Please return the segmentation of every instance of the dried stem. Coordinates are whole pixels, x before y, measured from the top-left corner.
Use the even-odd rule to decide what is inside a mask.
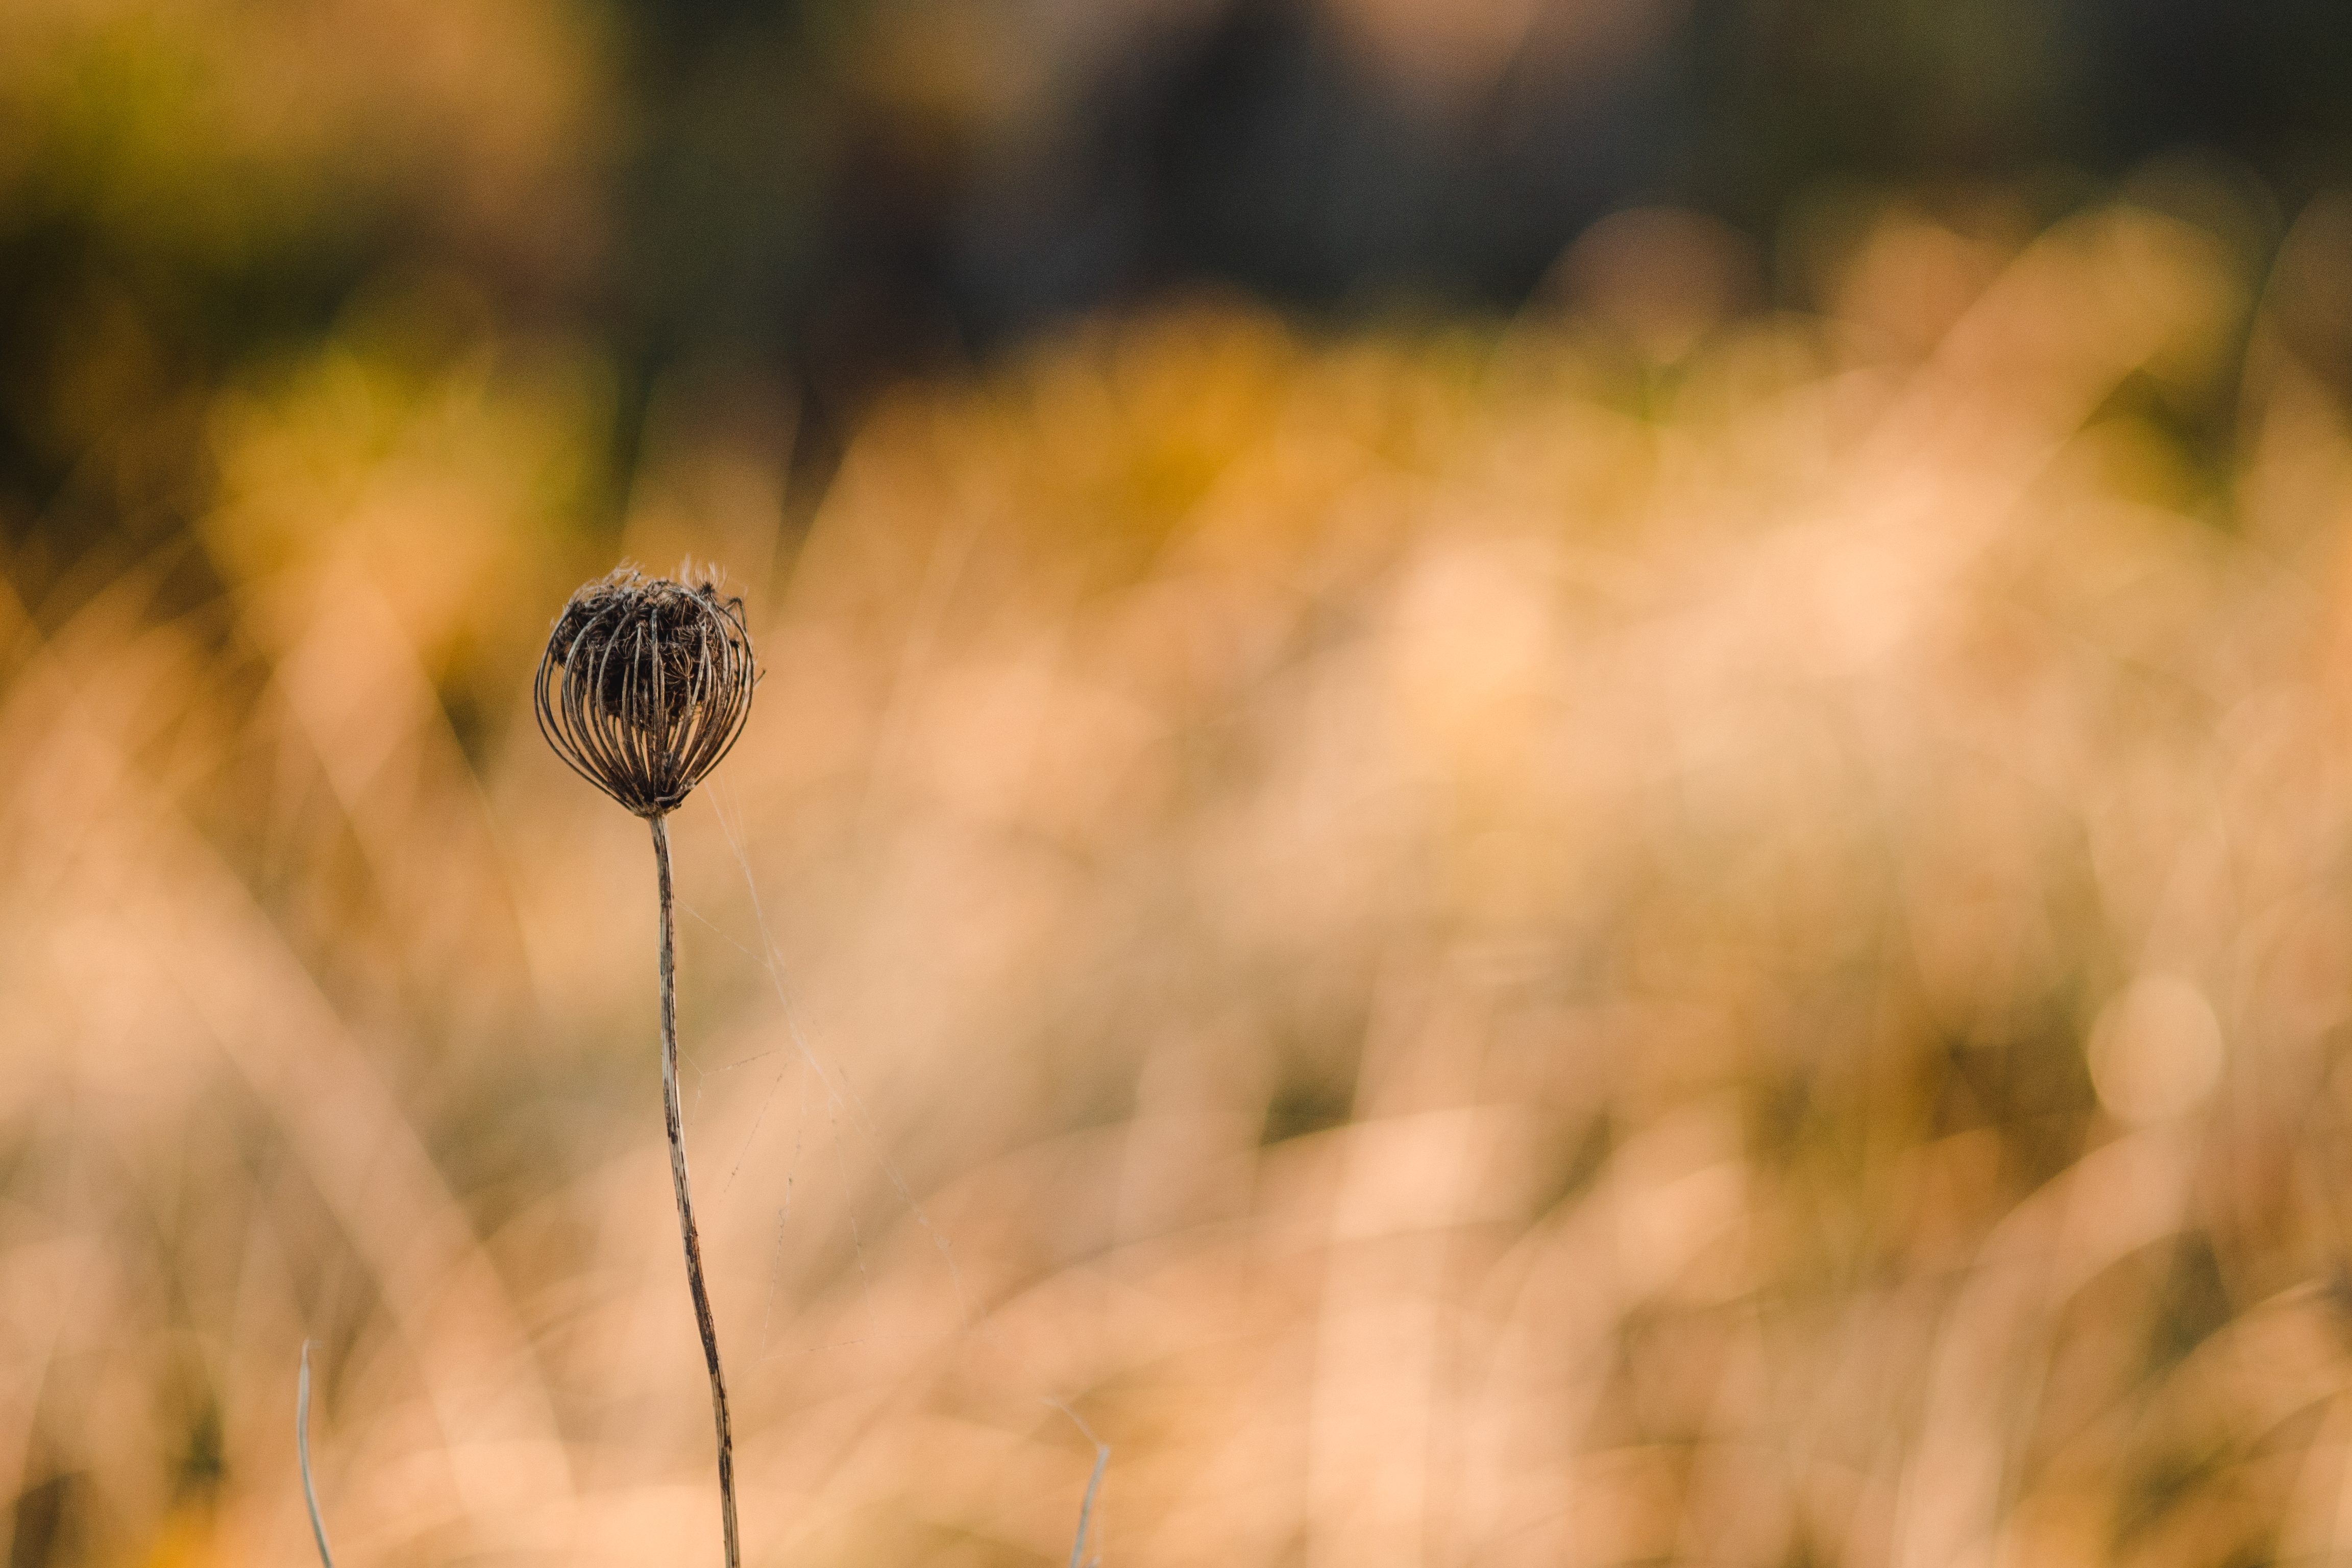
[[[334,1568],[313,1484],[308,1442],[308,1430],[310,1397],[310,1341],[306,1339],[301,1347],[298,1393],[296,1432],[300,1478],[315,1542],[322,1560],[323,1568]]]
[[[673,1179],[689,1285],[709,1375],[714,1413],[727,1568],[740,1568],[740,1558],[734,1483],[730,1423],[712,1311],[705,1281],[698,1233],[691,1205],[677,1079],[672,874],[666,816],[653,815],[650,822],[658,875],[660,914],[660,1009],[664,1102]]]
[[[1096,1462],[1088,1483],[1083,1495],[1076,1538],[1069,1562],[1069,1568],[1087,1568],[1084,1555],[1092,1510],[1110,1457],[1110,1447],[1097,1439]],[[1091,1432],[1081,1421],[1080,1427],[1091,1436]],[[1100,1564],[1100,1555],[1098,1552],[1092,1563]]]

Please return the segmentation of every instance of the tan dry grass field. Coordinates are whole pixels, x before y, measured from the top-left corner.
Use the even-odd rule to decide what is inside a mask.
[[[2316,207],[2261,279],[2203,230],[2125,205],[2009,244],[1889,211],[1842,253],[1823,318],[1722,316],[1678,219],[1621,238],[1655,267],[1594,267],[1573,304],[1510,321],[1325,336],[1214,300],[1075,328],[985,375],[894,395],[817,499],[715,440],[681,439],[640,490],[626,547],[652,565],[721,552],[746,597],[765,676],[742,746],[677,817],[688,1135],[736,1411],[747,1555],[762,1565],[1013,1563],[1066,1560],[1093,1451],[1073,1414],[1111,1445],[1098,1546],[1107,1565],[1829,1564],[1891,1568],[2321,1562],[2352,1551],[2352,246]],[[529,670],[566,591],[612,564],[564,521],[600,395],[582,364],[494,338],[421,369],[351,335],[224,395],[201,416],[221,483],[200,542],[229,589],[193,595],[169,552],[55,608],[0,600],[0,1447],[19,1563],[298,1564],[309,1556],[291,1419],[299,1346],[320,1341],[312,1445],[343,1568],[470,1562],[646,1564],[716,1554],[708,1407],[665,1174],[656,1065],[653,874],[644,828],[562,769],[530,726]]]

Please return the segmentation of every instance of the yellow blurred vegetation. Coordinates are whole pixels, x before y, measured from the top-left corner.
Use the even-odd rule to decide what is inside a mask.
[[[247,5],[236,0],[27,0],[0,14],[0,216],[42,220],[70,209],[88,216],[99,238],[157,263],[233,268],[277,247],[342,241],[386,202],[425,216],[444,241],[510,263],[525,251],[540,265],[563,268],[554,254],[594,237],[582,174],[605,153],[597,37],[584,9],[562,0],[493,0],[455,7],[417,0],[307,0],[287,5]]]
[[[2257,1563],[2352,1550],[2345,1196],[2352,1149],[2352,752],[2347,745],[2352,221],[2320,204],[2257,278],[2222,237],[2126,205],[2008,240],[1883,208],[1827,260],[1821,316],[1744,312],[1693,218],[1621,221],[1519,320],[1317,334],[1228,299],[1081,323],[962,382],[907,386],[877,406],[821,498],[689,442],[622,547],[729,546],[767,672],[744,743],[678,819],[689,1136],[736,1414],[747,1547],[764,1564],[1060,1562],[1094,1453],[1060,1401],[1111,1444],[1102,1558],[1128,1565]],[[612,560],[574,521],[606,397],[593,363],[479,327],[423,360],[363,321],[213,396],[200,424],[219,481],[195,542],[226,590],[188,604],[167,552],[55,609],[1,601],[0,1443],[19,1563],[294,1563],[310,1552],[292,1450],[297,1347],[322,1342],[312,1438],[341,1563],[648,1563],[715,1548],[708,1411],[661,1163],[649,858],[642,828],[562,770],[530,727],[527,675],[563,593]]]

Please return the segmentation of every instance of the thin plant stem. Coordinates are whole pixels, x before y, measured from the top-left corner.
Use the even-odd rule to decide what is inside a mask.
[[[1110,1457],[1110,1447],[1097,1440],[1096,1463],[1083,1497],[1069,1568],[1086,1568],[1084,1554],[1092,1510]],[[1094,1562],[1100,1563],[1098,1552]]]
[[[660,1008],[664,1102],[672,1173],[690,1290],[709,1375],[715,1424],[727,1568],[740,1568],[740,1557],[733,1471],[731,1428],[714,1321],[706,1285],[698,1234],[691,1204],[677,1078],[672,873],[666,815],[653,815],[650,823],[658,876],[660,913]]]
[[[310,1398],[310,1340],[302,1343],[298,1385],[297,1426],[298,1459],[310,1521],[324,1568],[334,1568],[313,1484],[308,1441],[308,1431]]]

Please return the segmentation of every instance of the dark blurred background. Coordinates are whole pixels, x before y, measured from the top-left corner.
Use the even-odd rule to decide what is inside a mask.
[[[68,494],[100,431],[82,416],[93,341],[138,344],[108,363],[162,402],[272,345],[310,338],[383,280],[429,279],[493,319],[582,335],[615,367],[604,516],[616,514],[660,387],[763,388],[727,401],[754,437],[821,474],[877,390],[905,375],[967,363],[1049,321],[1209,284],[1345,320],[1398,311],[1516,309],[1576,235],[1612,209],[1669,202],[1716,214],[1766,245],[1824,190],[2002,195],[2021,233],[2102,197],[2150,160],[2193,153],[2284,212],[2352,172],[2352,10],[2321,0],[674,0],[667,4],[503,5],[456,26],[396,5],[26,7],[0,129],[0,527],[60,563],[91,538],[167,527],[202,475],[157,450],[137,494]],[[353,57],[321,72],[287,37],[352,45]],[[484,64],[463,34],[502,27],[513,49]],[[1810,305],[1801,268],[1771,268],[1781,303]],[[261,58],[234,58],[222,38],[276,34]]]

